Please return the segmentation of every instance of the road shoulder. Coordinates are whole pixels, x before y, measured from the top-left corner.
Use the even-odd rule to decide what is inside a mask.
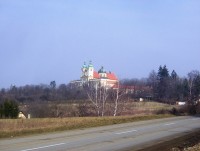
[[[166,138],[160,142],[154,143],[150,143],[155,145],[152,145],[146,146],[142,149],[137,150],[139,151],[154,151],[158,150],[167,151],[171,151],[175,150],[176,151],[183,150],[185,148],[191,147],[199,143],[200,141],[200,129],[196,129],[196,130],[190,132],[184,133],[184,134],[172,137],[170,137],[174,139]],[[130,149],[126,151],[132,151],[135,149]],[[165,140],[167,141],[164,141]]]

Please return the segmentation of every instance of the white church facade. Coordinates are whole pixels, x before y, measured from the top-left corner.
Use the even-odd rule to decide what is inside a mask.
[[[102,66],[101,69],[97,71],[95,71],[94,67],[91,61],[90,61],[88,65],[85,64],[87,63],[84,63],[81,69],[82,74],[81,75],[80,80],[72,81],[71,84],[82,86],[84,84],[90,84],[88,83],[99,84],[101,86],[111,88],[117,85],[118,81],[118,79],[115,74],[110,72],[106,72]]]

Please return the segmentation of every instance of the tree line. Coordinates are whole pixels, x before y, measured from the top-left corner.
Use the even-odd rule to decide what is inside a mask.
[[[8,89],[1,89],[0,94],[0,102],[4,101],[6,99],[14,100],[20,103],[32,102],[39,101],[45,102],[46,101],[69,101],[85,99],[86,97],[81,88],[71,88],[70,84],[62,84],[57,87],[55,81],[51,81],[49,85],[42,84],[38,85],[29,85],[17,87],[16,86],[12,86]]]
[[[165,64],[164,66],[160,66],[157,72],[155,70],[151,71],[148,77],[140,79],[135,78],[131,79],[124,79],[120,81],[120,85],[130,86],[134,86],[139,89],[136,89],[132,94],[128,94],[133,98],[146,97],[148,96],[152,98],[152,100],[162,102],[188,101],[192,102],[200,99],[200,72],[196,70],[189,72],[186,77],[180,77],[174,69],[170,74],[168,69]],[[12,86],[8,89],[1,88],[0,93],[0,103],[7,99],[19,102],[19,103],[41,101],[68,101],[83,100],[88,99],[88,95],[83,87],[73,87],[69,84],[61,84],[57,86],[55,81],[51,81],[49,85],[42,84],[38,85],[29,85],[17,87],[16,86]],[[151,91],[147,91],[144,89],[147,85]]]
[[[148,78],[147,84],[151,86],[153,91],[152,92],[153,98],[158,101],[168,102],[185,101],[191,104],[200,99],[200,72],[196,70],[190,71],[186,77],[179,77],[175,70],[173,70],[170,75],[168,68],[167,70],[167,68],[165,64],[164,66],[160,66],[157,73],[154,71],[151,72]]]
[[[17,107],[19,104],[23,104],[32,103],[32,107],[37,102],[40,104],[51,102],[85,102],[83,101],[88,100],[93,104],[97,111],[99,115],[104,115],[104,111],[105,103],[112,100],[114,104],[113,109],[113,114],[116,115],[117,114],[118,102],[120,99],[131,98],[129,99],[147,98],[155,101],[168,103],[173,104],[178,101],[185,101],[190,104],[194,104],[198,100],[200,99],[200,72],[196,70],[189,72],[185,77],[181,77],[177,74],[175,70],[169,71],[166,65],[159,67],[157,71],[154,70],[150,72],[149,77],[140,79],[135,78],[129,79],[124,79],[120,81],[119,85],[126,86],[134,87],[134,91],[130,93],[125,93],[122,86],[116,91],[111,90],[103,89],[99,87],[98,90],[93,87],[72,87],[70,83],[68,84],[61,84],[57,86],[56,81],[52,81],[48,84],[33,85],[19,86],[21,87],[12,86],[8,89],[1,88],[0,93],[0,117],[7,117],[12,118],[16,115],[8,115],[6,107],[10,111],[8,112],[13,113],[18,111]],[[78,106],[82,111],[85,106]],[[56,105],[55,108],[56,112],[58,112],[58,108]],[[38,106],[32,109],[33,110],[38,109]],[[8,104],[13,104],[10,108]],[[40,112],[35,111],[35,115]],[[58,113],[55,114],[58,115]]]

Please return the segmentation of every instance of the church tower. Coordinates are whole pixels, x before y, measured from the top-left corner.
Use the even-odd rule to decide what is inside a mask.
[[[94,68],[91,61],[90,60],[88,67],[88,80],[93,79],[94,69]]]
[[[86,63],[85,61],[81,69],[82,71],[82,73],[81,78],[82,82],[87,82],[88,78],[88,69],[86,65]]]

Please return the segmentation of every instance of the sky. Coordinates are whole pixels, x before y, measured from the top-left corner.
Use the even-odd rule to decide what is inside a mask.
[[[160,65],[166,65],[170,72],[174,69],[179,76],[187,76],[187,73],[193,70],[200,70],[200,0],[98,0],[4,0],[0,0],[0,88],[8,88],[12,85],[21,86],[29,84],[48,84],[55,79],[57,84],[65,83],[66,84],[72,80],[80,79],[81,73],[81,68],[84,62],[89,62],[91,60],[96,70],[103,66],[108,71],[114,72],[119,79],[130,78],[139,78],[148,77],[149,73],[153,70],[157,71]]]

